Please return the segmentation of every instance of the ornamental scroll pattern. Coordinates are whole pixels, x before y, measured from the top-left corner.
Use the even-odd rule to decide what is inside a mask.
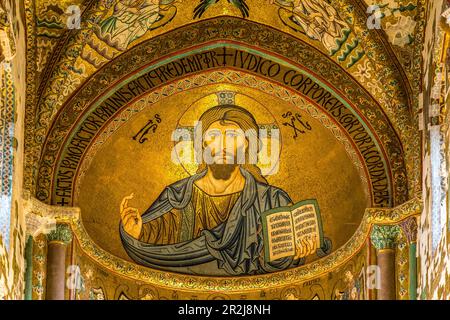
[[[64,110],[60,113],[44,146],[44,153],[41,159],[46,159],[41,165],[37,194],[40,200],[49,202],[50,192],[49,188],[54,169],[55,161],[57,157],[55,149],[61,147],[64,136],[68,134],[69,123],[79,116],[85,106],[89,106],[92,99],[102,93],[97,88],[105,88],[106,84],[115,82],[139,68],[143,67],[150,61],[192,45],[192,42],[186,43],[186,34],[195,35],[199,41],[207,42],[212,40],[210,32],[214,30],[214,39],[220,37],[226,40],[240,41],[244,43],[248,41],[266,50],[273,52],[290,59],[295,63],[300,63],[308,69],[318,73],[326,79],[336,79],[336,86],[356,104],[368,107],[361,110],[367,118],[371,120],[373,127],[377,128],[377,134],[387,149],[386,151],[391,162],[393,173],[393,180],[399,185],[394,188],[398,194],[395,198],[397,203],[405,202],[407,195],[407,181],[402,152],[399,148],[398,138],[380,108],[366,92],[358,87],[354,80],[349,79],[345,73],[323,55],[313,52],[311,48],[287,35],[260,25],[247,22],[238,21],[232,18],[228,18],[205,22],[201,22],[195,25],[178,29],[163,36],[154,38],[131,49],[106,66],[87,81],[80,90],[77,96],[67,103]],[[280,42],[289,43],[289,47],[282,47],[275,45]],[[219,27],[222,22],[226,25],[225,29]],[[170,46],[161,45],[170,41]],[[240,31],[239,33],[231,32],[233,30]],[[268,32],[270,35],[270,39],[266,37]],[[349,87],[354,87],[350,91]],[[236,38],[238,34],[242,35]]]
[[[151,95],[128,107],[119,113],[103,130],[92,144],[80,166],[75,187],[75,203],[80,191],[81,182],[93,159],[99,148],[125,123],[144,108],[171,95],[213,82],[222,83],[231,83],[257,89],[266,93],[272,95],[305,111],[312,117],[319,121],[323,126],[330,130],[333,135],[344,147],[350,159],[355,167],[358,171],[366,193],[366,197],[370,200],[369,189],[369,182],[364,169],[364,165],[359,158],[352,146],[349,138],[342,129],[334,123],[331,119],[312,104],[307,102],[298,94],[294,91],[288,91],[284,88],[268,81],[268,80],[245,73],[232,70],[224,70],[204,73],[191,78],[172,83],[152,92]]]
[[[345,245],[326,257],[307,265],[275,274],[271,274],[255,277],[234,277],[226,278],[187,276],[178,274],[163,272],[139,266],[116,257],[103,250],[90,239],[79,218],[79,208],[65,208],[49,206],[32,198],[27,198],[28,208],[35,208],[28,211],[38,214],[49,214],[55,217],[58,223],[70,225],[74,236],[75,244],[78,248],[76,261],[80,260],[80,255],[85,256],[106,270],[103,274],[113,277],[125,277],[146,285],[172,292],[172,298],[177,299],[179,290],[190,293],[193,298],[201,296],[204,291],[213,292],[209,298],[227,298],[218,292],[228,291],[232,294],[240,293],[244,297],[253,290],[261,293],[259,297],[250,296],[261,299],[274,294],[281,294],[281,299],[300,299],[293,283],[303,283],[303,287],[314,287],[318,277],[323,277],[334,270],[342,270],[342,267],[361,253],[361,249],[365,246],[371,227],[373,209],[367,209],[362,222],[354,235]],[[34,254],[33,299],[42,299],[45,285],[45,245],[46,239],[42,235],[35,238]],[[405,206],[391,211],[399,210],[402,214],[385,215],[385,219],[377,217],[379,223],[395,222],[399,219],[403,221],[416,215],[415,206]],[[92,292],[92,298],[105,297],[105,293],[98,288]],[[83,276],[87,281],[92,282],[94,278],[93,270],[88,270]],[[362,265],[350,270],[354,280]],[[127,297],[127,288],[119,294],[123,300]],[[284,293],[278,293],[276,288],[281,286],[285,289]],[[148,294],[142,294],[142,298],[150,298]],[[357,286],[360,293],[366,292]],[[316,299],[320,296],[314,296],[307,299]],[[415,199],[415,203],[420,203],[420,199]],[[346,297],[340,291],[339,296]],[[348,289],[353,293],[354,287]],[[414,208],[408,212],[407,208]]]
[[[412,215],[420,215],[423,207],[422,201],[417,198],[413,198],[415,199],[410,200],[396,208],[392,209],[387,209],[375,208],[367,209],[368,215],[369,213],[368,222],[372,224],[394,224],[398,223],[403,220]]]
[[[311,280],[338,268],[358,253],[365,244],[370,231],[373,219],[372,215],[373,209],[367,209],[361,224],[353,236],[345,245],[323,258],[306,265],[273,274],[243,277],[229,277],[225,278],[192,276],[170,273],[143,267],[123,260],[112,255],[102,249],[92,241],[83,226],[81,221],[70,218],[63,218],[57,222],[64,223],[71,223],[74,239],[78,244],[81,251],[97,263],[114,274],[134,279],[148,284],[173,290],[187,290],[195,292],[210,291],[230,291],[237,292],[262,289],[263,288],[270,289],[279,286],[286,286],[293,283]],[[378,223],[395,223],[417,214],[414,210],[417,206],[413,205],[390,210],[394,213],[397,209],[401,212],[385,216],[385,220],[378,218]],[[415,199],[411,201],[420,204],[420,199]],[[408,212],[408,208],[413,210]]]
[[[367,292],[365,286],[366,252],[362,250],[341,267],[331,272],[331,279],[329,274],[322,275],[312,280],[300,282],[281,287],[254,289],[256,290],[217,292],[204,292],[164,288],[159,286],[122,277],[106,272],[103,268],[86,256],[78,255],[79,259],[74,263],[80,266],[80,272],[85,281],[86,290],[77,295],[77,300],[85,299],[94,300],[194,300],[198,299],[211,300],[228,300],[232,299],[247,300],[343,300],[360,300],[367,299]],[[79,248],[75,242],[75,252],[79,252]]]

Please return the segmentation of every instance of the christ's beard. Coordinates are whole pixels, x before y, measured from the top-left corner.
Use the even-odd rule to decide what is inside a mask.
[[[237,166],[237,164],[212,164],[208,166],[208,169],[212,171],[211,172],[214,178],[220,180],[228,180],[230,179],[232,174]]]

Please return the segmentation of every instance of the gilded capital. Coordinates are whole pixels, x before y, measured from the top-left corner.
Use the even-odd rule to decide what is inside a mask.
[[[377,250],[386,249],[394,249],[396,245],[397,240],[400,233],[400,227],[396,225],[374,225],[371,234],[371,241],[373,245]]]
[[[49,242],[53,241],[62,242],[67,245],[68,244],[72,241],[72,231],[69,225],[65,224],[57,224],[55,229],[51,231],[50,232],[47,236],[47,238]]]
[[[401,228],[407,239],[409,243],[412,243],[417,241],[417,237],[418,229],[417,221],[415,217],[412,217],[400,223]]]

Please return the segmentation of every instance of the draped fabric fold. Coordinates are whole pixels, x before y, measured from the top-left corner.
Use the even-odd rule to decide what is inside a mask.
[[[262,230],[260,213],[277,207],[290,205],[292,202],[287,193],[280,189],[256,181],[254,177],[242,167],[241,172],[246,180],[245,185],[240,196],[233,207],[227,221],[210,230],[203,230],[200,237],[192,240],[176,244],[158,245],[143,242],[133,238],[124,231],[122,224],[120,226],[120,233],[123,245],[130,257],[138,263],[146,266],[158,268],[170,267],[172,271],[179,266],[181,273],[183,268],[210,262],[216,260],[218,268],[223,269],[229,275],[252,274],[282,270],[289,267],[293,262],[291,257],[268,263],[264,261]],[[206,170],[200,173],[179,181],[167,187],[158,198],[142,216],[143,224],[158,218],[173,209],[183,209],[190,203],[192,195],[194,182],[206,175]]]

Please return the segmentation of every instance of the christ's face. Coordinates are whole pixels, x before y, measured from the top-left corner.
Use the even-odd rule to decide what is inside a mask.
[[[205,159],[207,164],[241,164],[245,162],[245,154],[248,143],[244,132],[236,123],[229,121],[217,121],[212,123],[206,131],[203,140],[203,146],[207,159]]]
[[[204,159],[215,179],[224,180],[228,180],[239,164],[245,163],[245,155],[248,144],[245,134],[241,128],[235,122],[221,120],[212,123],[206,131],[204,135],[203,143],[204,155]]]
[[[245,155],[248,144],[244,131],[235,123],[230,121],[217,121],[212,123],[205,133],[203,143],[207,164],[215,164],[220,165],[224,164],[228,165],[243,164],[245,161]]]

